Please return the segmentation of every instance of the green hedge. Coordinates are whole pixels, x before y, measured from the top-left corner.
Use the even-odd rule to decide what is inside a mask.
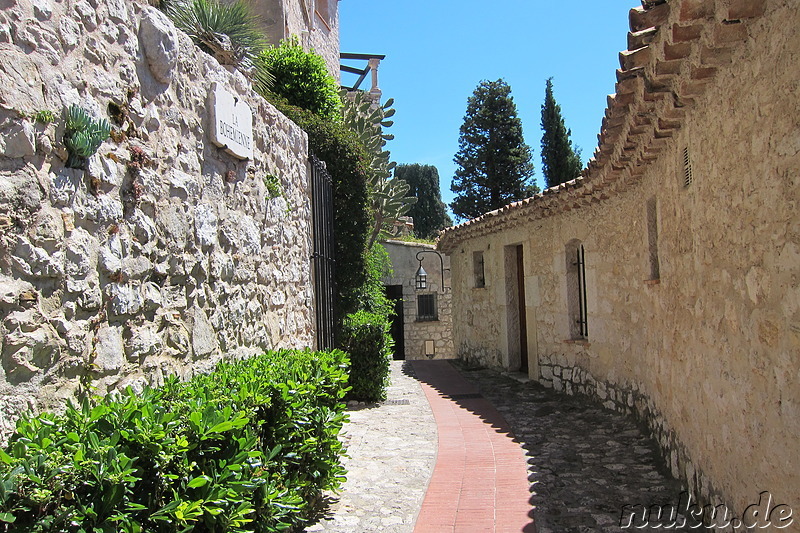
[[[334,241],[336,265],[335,276],[337,290],[336,311],[337,324],[341,324],[345,316],[359,310],[363,286],[367,276],[366,249],[370,227],[370,215],[367,209],[368,195],[366,153],[355,134],[340,122],[327,120],[311,112],[289,104],[284,99],[268,93],[267,98],[284,114],[308,133],[310,151],[325,162],[333,183]],[[337,338],[337,347],[341,346]]]
[[[341,343],[342,348],[349,353],[351,362],[350,373],[350,379],[351,390],[347,397],[358,400],[373,402],[386,399],[386,390],[389,380],[390,362],[392,351],[393,342],[389,333],[390,326],[388,318],[384,314],[360,311],[346,317],[343,329]]]
[[[281,351],[238,362],[220,364],[213,373],[182,382],[171,377],[163,387],[123,392],[68,408],[62,416],[46,413],[21,418],[8,446],[0,454],[0,531],[97,533],[102,532],[264,532],[289,530],[305,522],[323,490],[339,488],[345,474],[339,459],[343,449],[337,437],[346,417],[341,400],[347,390],[347,356],[342,352]]]

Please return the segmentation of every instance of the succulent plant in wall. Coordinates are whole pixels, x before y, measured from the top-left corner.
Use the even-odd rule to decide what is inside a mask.
[[[69,155],[66,165],[70,168],[84,168],[87,159],[95,153],[102,142],[109,137],[111,128],[108,122],[104,119],[96,120],[89,116],[86,110],[73,104],[66,111],[66,129],[64,139],[64,143],[67,148]]]

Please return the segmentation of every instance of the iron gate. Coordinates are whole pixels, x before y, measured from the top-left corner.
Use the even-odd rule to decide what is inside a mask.
[[[334,348],[334,316],[335,288],[334,269],[335,265],[334,254],[332,179],[324,163],[315,156],[310,155],[312,196],[313,252],[312,256],[314,280],[315,308],[317,331],[317,348],[321,350]]]

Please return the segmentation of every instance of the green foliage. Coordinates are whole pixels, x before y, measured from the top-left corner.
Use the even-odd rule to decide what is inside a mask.
[[[97,400],[84,400],[79,406],[69,405],[64,415],[43,414],[21,418],[8,446],[0,454],[0,531],[92,533],[104,532],[151,533],[194,531],[222,533],[284,531],[302,524],[323,490],[339,488],[344,472],[338,460],[343,448],[337,437],[346,417],[341,400],[346,392],[347,358],[342,352],[281,351],[234,363],[221,363],[212,374],[197,376],[184,384],[171,377],[159,390],[147,387],[139,393],[129,390]]]
[[[434,245],[436,244],[436,241],[432,239],[427,239],[410,235],[408,236],[401,236],[394,238],[394,240],[411,243],[420,243]]]
[[[560,107],[556,102],[553,93],[551,77],[546,82],[545,101],[541,108],[541,125],[543,132],[541,143],[542,166],[547,188],[578,178],[583,167],[579,149],[574,149],[570,139],[571,131],[566,128],[561,112]]]
[[[361,289],[360,304],[360,309],[372,313],[377,313],[388,318],[393,314],[393,303],[386,295],[384,280],[392,275],[392,266],[388,252],[380,243],[376,243],[367,253],[366,257],[367,263],[367,272],[366,279]]]
[[[368,157],[368,177],[370,188],[369,206],[371,211],[372,227],[368,245],[370,249],[379,238],[386,238],[393,235],[394,223],[408,212],[417,199],[409,194],[409,185],[400,179],[392,179],[392,171],[396,164],[390,161],[390,153],[383,149],[387,141],[393,139],[393,135],[384,133],[384,129],[392,126],[393,122],[387,119],[394,116],[393,99],[389,99],[382,105],[376,104],[370,95],[362,91],[349,92],[345,91],[340,92],[344,103],[343,116],[344,123],[355,133],[363,146]]]
[[[38,110],[33,114],[33,118],[35,122],[46,125],[51,123],[55,121],[55,114],[50,110],[43,109],[45,110]]]
[[[265,49],[258,57],[257,62],[275,77],[270,91],[283,98],[291,105],[305,109],[330,120],[337,120],[341,104],[338,94],[338,87],[336,81],[329,73],[323,57],[311,52],[305,51],[295,38],[282,41],[279,46]]]
[[[283,188],[279,178],[271,174],[264,177],[264,182],[267,189],[268,199],[272,199],[284,196]]]
[[[348,397],[358,400],[372,402],[379,401],[385,399],[388,382],[393,342],[389,333],[390,324],[386,316],[379,313],[372,313],[365,311],[359,311],[346,317],[343,327],[341,343],[342,347],[350,356],[351,365],[349,382],[351,387]]]
[[[290,105],[283,99],[270,94],[268,98],[283,113],[308,133],[310,152],[325,162],[332,178],[336,269],[335,276],[337,290],[336,315],[339,323],[349,314],[359,309],[360,292],[366,278],[366,259],[367,241],[370,224],[370,216],[367,210],[368,192],[366,152],[354,133],[340,122],[327,120],[309,111]]]
[[[474,218],[512,202],[532,195],[537,190],[529,181],[534,171],[529,147],[524,141],[521,122],[518,117],[510,86],[501,78],[496,81],[481,81],[469,99],[464,122],[460,129],[459,148],[454,160],[458,166],[451,187],[456,196],[451,205],[453,213],[459,218]]]
[[[222,3],[216,0],[162,0],[162,8],[179,29],[185,32],[201,49],[214,57],[222,64],[231,65],[255,78],[255,82],[267,85],[271,82],[269,72],[255,66],[255,59],[266,46],[266,41],[259,27],[257,18],[252,12],[248,4],[242,0]]]
[[[407,214],[413,218],[415,235],[420,238],[431,239],[435,238],[440,230],[452,225],[452,221],[441,198],[438,169],[431,165],[408,164],[406,165],[398,165],[395,170],[395,179],[401,179],[410,185],[409,194],[417,198],[417,203],[411,206]]]
[[[67,109],[65,118],[66,126],[64,140],[69,156],[66,165],[71,168],[84,168],[87,158],[91,157],[97,150],[102,142],[109,137],[111,128],[109,124],[105,119],[95,120],[88,115],[87,111],[73,104]]]

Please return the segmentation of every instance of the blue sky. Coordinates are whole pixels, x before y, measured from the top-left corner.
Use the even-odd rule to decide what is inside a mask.
[[[627,48],[628,10],[641,4],[635,0],[500,0],[440,0],[389,2],[374,0],[340,0],[339,5],[341,52],[387,55],[379,68],[379,84],[385,98],[395,98],[395,124],[388,131],[396,136],[387,146],[395,162],[430,164],[438,168],[444,202],[451,202],[450,183],[456,167],[453,158],[458,149],[459,128],[463,122],[468,98],[481,80],[503,78],[510,84],[527,143],[532,147],[537,183],[542,188],[540,145],[541,134],[540,117],[546,78],[553,77],[555,97],[585,163],[594,152],[608,94],[614,92],[615,71],[619,66],[618,53]],[[345,74],[343,83],[352,82],[355,77]],[[361,86],[369,88],[369,78]]]

